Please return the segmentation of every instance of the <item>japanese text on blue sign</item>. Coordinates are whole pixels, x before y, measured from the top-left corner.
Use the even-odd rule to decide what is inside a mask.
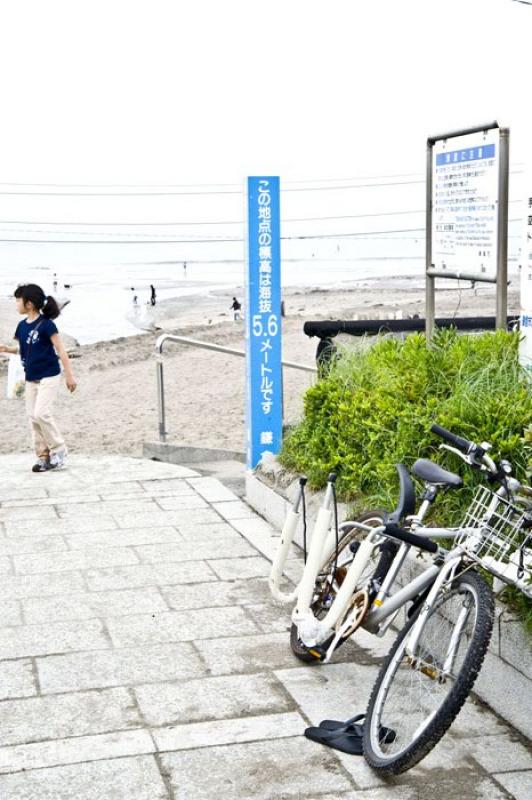
[[[248,251],[246,336],[247,348],[247,451],[248,467],[255,467],[265,451],[278,453],[281,447],[282,433],[282,390],[281,335],[280,242],[279,177],[248,177]]]

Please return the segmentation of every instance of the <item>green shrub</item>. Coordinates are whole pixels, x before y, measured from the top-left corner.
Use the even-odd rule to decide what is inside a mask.
[[[441,440],[429,431],[434,422],[476,442],[489,441],[493,446],[494,459],[506,458],[512,462],[517,479],[525,480],[527,471],[532,468],[532,389],[530,378],[518,363],[518,334],[501,331],[476,335],[458,335],[454,329],[437,332],[429,349],[422,334],[414,334],[401,341],[388,337],[380,338],[372,347],[365,343],[339,357],[325,376],[305,394],[303,421],[287,433],[280,459],[287,468],[307,474],[312,488],[324,487],[329,472],[336,471],[339,496],[352,503],[356,510],[378,505],[393,508],[397,498],[398,484],[395,465],[399,461],[410,467],[418,457],[435,458],[444,467],[464,477],[465,489],[443,493],[435,505],[432,522],[452,525],[458,523],[480,478],[479,473],[467,467],[453,454],[436,451]],[[532,607],[530,601],[525,602],[527,614]]]

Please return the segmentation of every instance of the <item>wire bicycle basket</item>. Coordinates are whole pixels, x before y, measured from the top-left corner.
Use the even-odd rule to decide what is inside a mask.
[[[486,487],[479,487],[476,492],[460,527],[461,532],[456,541],[469,558],[475,561],[505,584],[513,585],[532,599],[532,511],[521,508],[512,502],[499,496]],[[494,585],[495,592],[503,588]]]

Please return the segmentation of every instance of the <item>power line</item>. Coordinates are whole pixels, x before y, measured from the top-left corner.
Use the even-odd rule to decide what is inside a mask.
[[[113,183],[59,183],[53,182],[49,183],[33,182],[4,181],[0,182],[0,186],[51,188],[115,188],[126,189],[139,188],[166,189],[220,187],[229,188],[241,188],[243,184],[237,183],[218,182],[204,183],[180,183],[176,184],[156,183],[133,183],[129,184]],[[298,184],[310,184],[317,183],[321,184],[362,181],[370,180],[379,182],[386,179],[406,177],[424,178],[424,172],[409,172],[407,173],[398,173],[344,177],[302,179],[283,182],[282,186],[290,186]],[[511,174],[520,174],[523,170],[516,168],[525,166],[523,162],[514,162]],[[527,0],[515,0],[520,3]]]
[[[132,241],[133,237],[143,236],[145,234],[125,234],[120,232],[115,234],[111,233],[106,235],[120,237],[129,236],[131,240],[117,239],[108,240],[66,239],[51,239],[1,238],[0,242],[67,244],[206,244],[229,243],[241,243],[246,240],[242,237],[220,237],[186,238],[174,239],[162,238],[173,234],[159,234],[159,239],[136,239]],[[414,239],[423,239],[426,230],[424,226],[415,228],[410,228],[364,231],[290,235],[281,236],[280,239],[285,241],[338,239],[355,238],[368,239],[396,234],[412,233],[419,234],[415,237],[398,237],[402,240]],[[99,236],[101,232],[56,231],[54,235],[75,236]],[[35,230],[27,230],[20,233],[39,234],[47,231]],[[521,218],[511,218],[508,222],[519,222]],[[0,229],[1,232],[9,232],[9,229]],[[519,238],[514,235],[509,238]]]
[[[243,195],[245,190],[241,189],[227,189],[204,191],[171,191],[167,190],[143,192],[125,192],[121,191],[99,192],[57,191],[53,192],[39,191],[16,191],[0,190],[0,195],[6,196],[65,197],[139,197],[182,196]],[[336,186],[281,187],[281,193],[294,192],[340,191],[355,189],[413,185],[418,185],[426,183],[423,179],[415,180],[376,182],[340,185]]]
[[[206,221],[152,222],[103,222],[63,221],[15,220],[0,220],[0,225],[11,224],[24,225],[77,225],[86,226],[129,227],[133,226],[142,227],[150,227],[155,226],[166,227],[206,225],[220,225],[245,224],[245,220]],[[418,209],[414,210],[406,210],[378,212],[348,215],[339,215],[293,218],[282,219],[280,224],[296,222],[326,221],[375,217],[424,213],[426,209]]]
[[[224,190],[196,191],[173,191],[125,192],[121,191],[99,192],[57,191],[53,192],[39,191],[16,191],[0,190],[0,196],[59,197],[149,197],[184,196],[244,195],[244,190],[222,189]],[[410,181],[398,181],[358,184],[353,184],[337,186],[327,186],[282,188],[280,192],[305,192],[328,191],[340,191],[356,189],[424,184],[424,180],[414,180]]]
[[[50,183],[5,181],[0,182],[0,186],[19,187],[54,188],[114,188],[127,189],[142,188],[163,189],[216,187],[233,188],[241,188],[242,184],[236,183],[202,183],[162,184],[141,183],[137,184],[79,183]],[[340,178],[303,179],[291,181],[284,181],[283,185],[338,183],[365,180],[375,180],[379,181],[384,179],[406,177],[422,177],[423,173],[419,172],[412,172],[408,173],[396,173],[385,175],[357,176]]]
[[[237,237],[217,238],[180,239],[161,239],[155,240],[151,239],[133,241],[105,240],[81,240],[63,239],[59,240],[53,239],[33,239],[18,238],[0,239],[0,242],[34,243],[69,244],[206,244],[229,243],[244,243],[244,237]],[[418,232],[424,232],[425,228],[407,228],[382,231],[352,232],[329,234],[309,234],[293,236],[280,236],[281,240],[292,240],[344,238],[369,238],[388,234]],[[79,235],[77,231],[70,235]]]
[[[94,222],[80,221],[9,220],[0,220],[0,225],[45,225],[54,226],[58,225],[102,227],[176,227],[226,225],[244,225],[246,220],[219,220],[209,221],[201,220],[166,222],[114,222],[98,221]],[[281,219],[281,224],[300,222],[330,221],[351,219],[374,218],[389,216],[408,215],[425,213],[427,209],[411,209],[394,211],[374,212],[346,215],[335,215]],[[521,198],[508,201],[512,203],[523,203]],[[520,218],[511,218],[508,222],[520,221]]]

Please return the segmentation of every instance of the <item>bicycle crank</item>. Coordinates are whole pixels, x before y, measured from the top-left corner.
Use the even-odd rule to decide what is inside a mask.
[[[345,618],[341,628],[341,634],[342,638],[346,638],[352,635],[358,628],[361,624],[369,608],[369,592],[365,589],[356,592],[352,599],[350,607],[351,610]]]
[[[326,664],[330,659],[340,640],[345,639],[352,635],[362,623],[369,608],[369,592],[365,589],[359,591],[354,594],[343,621],[339,626],[335,635],[328,647],[327,653],[324,660]]]

